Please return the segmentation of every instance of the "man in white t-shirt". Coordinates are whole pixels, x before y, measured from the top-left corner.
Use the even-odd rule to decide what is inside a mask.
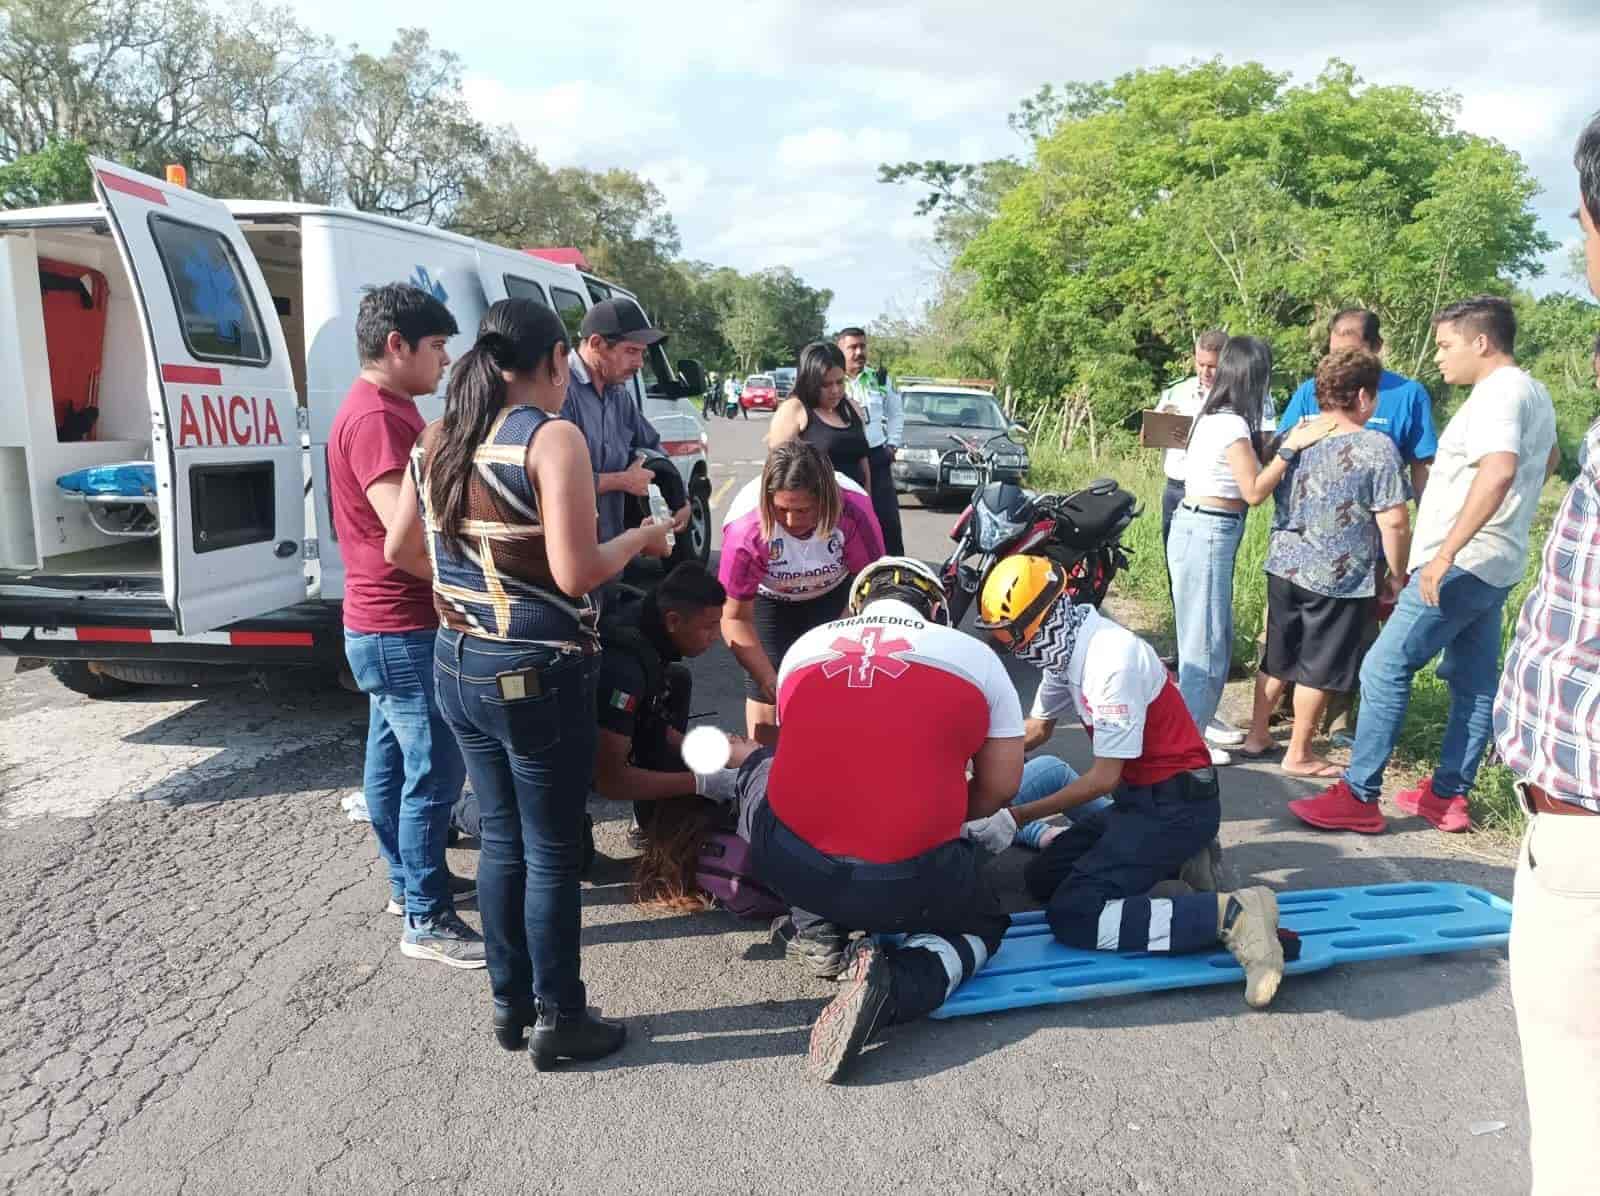
[[[1409,561],[1410,580],[1360,672],[1361,704],[1351,760],[1340,781],[1314,797],[1291,802],[1289,808],[1306,823],[1323,829],[1381,833],[1387,824],[1377,804],[1384,771],[1404,724],[1414,674],[1443,652],[1439,675],[1450,685],[1450,706],[1436,769],[1417,787],[1394,795],[1400,811],[1421,816],[1443,832],[1470,830],[1467,797],[1491,734],[1504,602],[1526,567],[1530,529],[1543,485],[1559,462],[1554,411],[1549,392],[1514,362],[1515,316],[1507,300],[1486,294],[1454,304],[1435,316],[1436,362],[1446,383],[1473,388],[1444,431],[1418,512]]]

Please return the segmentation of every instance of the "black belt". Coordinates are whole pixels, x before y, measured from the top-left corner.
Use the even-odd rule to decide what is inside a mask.
[[[1186,500],[1179,505],[1183,509],[1198,514],[1219,518],[1236,519],[1243,519],[1246,513],[1242,511],[1221,510],[1205,508]]]

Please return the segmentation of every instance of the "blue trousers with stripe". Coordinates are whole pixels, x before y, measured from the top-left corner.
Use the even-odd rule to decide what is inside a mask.
[[[1047,906],[1047,920],[1058,940],[1071,947],[1094,950],[1188,952],[1206,949],[1217,943],[1217,902],[1214,893],[1155,900],[1146,895],[1157,883],[1175,877],[1182,864],[1214,838],[1220,825],[1220,803],[1213,780],[1208,784],[1186,772],[1151,786],[1119,786],[1110,807],[1076,821],[1025,868],[1024,881],[1031,894]]]
[[[982,853],[972,842],[957,838],[909,859],[891,863],[872,863],[827,855],[808,844],[780,821],[765,800],[772,754],[766,748],[748,758],[738,778],[739,832],[750,843],[755,875],[790,903],[797,928],[824,920],[842,929],[906,936],[898,945],[883,949],[893,983],[887,1014],[889,1023],[913,1021],[937,1009],[963,980],[971,977],[998,950],[1010,922]]]

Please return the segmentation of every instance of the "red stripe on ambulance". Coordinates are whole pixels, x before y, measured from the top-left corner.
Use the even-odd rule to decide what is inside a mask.
[[[110,190],[121,192],[160,206],[167,206],[167,199],[164,193],[157,188],[101,170],[98,175],[101,184]]]
[[[85,643],[171,643],[208,644],[241,647],[313,647],[315,637],[309,632],[255,631],[211,632],[185,636],[163,629],[91,627],[63,628],[0,626],[0,639],[24,639],[30,636],[40,641],[73,641]]]
[[[690,440],[664,441],[661,446],[662,451],[669,456],[691,456],[700,453],[703,447],[699,439]]]
[[[76,628],[76,639],[80,642],[125,643],[153,643],[153,632],[149,629],[127,628]]]
[[[163,381],[171,383],[206,384],[222,386],[222,375],[220,369],[213,367],[174,365],[163,363],[161,367]]]

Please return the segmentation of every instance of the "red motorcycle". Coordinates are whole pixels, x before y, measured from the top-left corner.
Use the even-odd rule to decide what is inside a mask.
[[[1006,556],[1022,554],[1043,555],[1067,569],[1072,600],[1097,606],[1102,602],[1116,573],[1129,565],[1128,550],[1120,542],[1121,535],[1141,511],[1134,496],[1111,479],[1098,479],[1072,494],[1034,494],[1012,483],[989,481],[994,456],[989,446],[1006,434],[981,443],[951,434],[979,475],[972,499],[951,530],[954,550],[939,570],[949,602],[952,624],[959,625],[996,563]]]

